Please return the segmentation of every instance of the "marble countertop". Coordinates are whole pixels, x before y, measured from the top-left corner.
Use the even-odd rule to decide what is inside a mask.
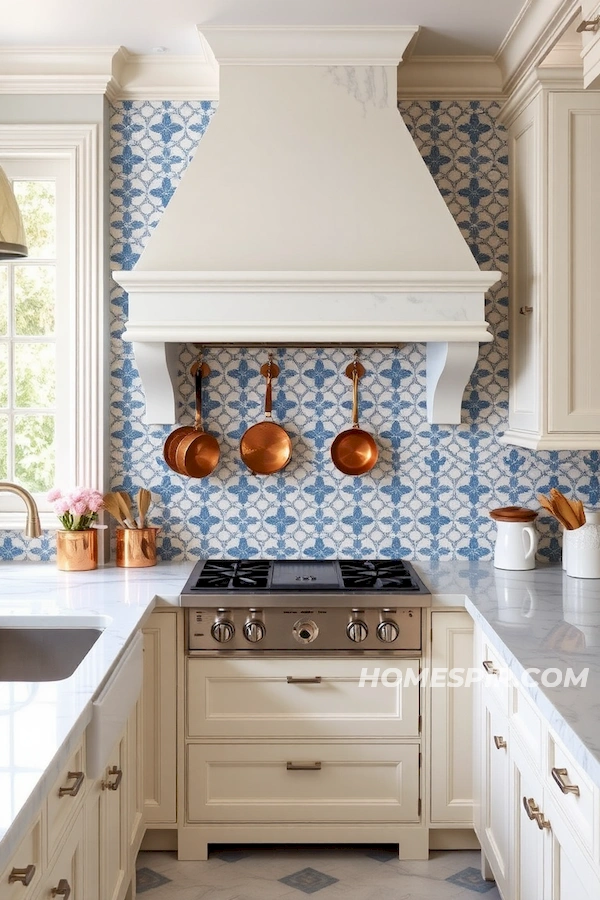
[[[600,787],[600,579],[580,579],[567,576],[559,566],[543,566],[527,572],[505,571],[494,568],[490,562],[415,562],[415,568],[434,595],[433,606],[463,605],[493,644],[502,660],[532,698],[551,727],[594,783]],[[585,669],[589,670],[585,687],[579,684],[549,686],[570,669],[578,676]],[[546,675],[549,685],[543,683],[542,670],[554,670]],[[542,671],[526,674],[530,668]]]
[[[50,563],[0,563],[0,620],[40,616],[75,617],[99,617],[104,620],[104,632],[72,676],[62,681],[30,684],[0,682],[0,871],[4,868],[91,719],[91,705],[125,648],[157,603],[179,604],[179,596],[191,569],[190,561],[144,569],[118,569],[110,566],[86,573],[61,573]],[[594,782],[600,786],[600,581],[586,581],[567,577],[559,567],[541,567],[530,572],[504,572],[494,569],[490,562],[415,562],[418,574],[433,593],[433,607],[464,606],[492,641],[502,659],[519,680],[527,668],[572,670],[577,674],[588,667],[587,686],[553,687],[541,685],[539,673],[525,686],[552,727]]]
[[[8,562],[0,564],[0,627],[9,619],[12,626],[24,619],[44,616],[95,621],[101,620],[105,630],[73,675],[61,681],[36,683],[0,682],[0,873],[8,862],[91,719],[93,699],[99,692],[127,644],[146,620],[157,603],[179,604],[179,595],[190,572],[191,563],[167,564],[145,569],[121,569],[106,567],[89,572],[71,573],[58,572],[52,564]]]

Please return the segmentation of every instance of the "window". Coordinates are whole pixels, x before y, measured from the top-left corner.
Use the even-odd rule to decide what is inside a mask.
[[[104,484],[104,427],[106,403],[104,361],[105,320],[101,183],[98,161],[98,126],[0,126],[0,162],[13,186],[24,220],[29,252],[28,258],[0,262],[0,480],[16,481],[31,491],[39,505],[43,527],[59,527],[46,499],[47,491],[56,484],[66,488],[79,484],[102,489]],[[10,494],[0,494],[0,529],[21,529],[25,520],[22,501]]]
[[[68,165],[64,160],[10,160],[3,166],[12,185],[24,220],[29,250],[28,259],[0,263],[0,479],[15,481],[35,494],[44,494],[53,486],[61,468],[57,461],[68,457],[64,443],[66,410],[64,404],[57,406],[57,396],[67,397],[69,388],[58,360],[68,358],[69,284],[69,249],[70,217]]]

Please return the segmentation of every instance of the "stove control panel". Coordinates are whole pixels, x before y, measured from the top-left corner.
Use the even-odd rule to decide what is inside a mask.
[[[422,608],[391,607],[375,608],[312,607],[299,603],[296,607],[275,608],[193,608],[188,610],[187,643],[189,652],[272,651],[323,652],[342,651],[358,653],[365,651],[392,652],[397,655],[413,655],[421,649]]]

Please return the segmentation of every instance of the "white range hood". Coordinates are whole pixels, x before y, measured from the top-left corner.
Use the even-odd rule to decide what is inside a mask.
[[[496,271],[480,271],[396,108],[396,70],[415,28],[331,29],[260,29],[202,28],[220,66],[220,105],[190,164],[134,270],[112,273],[129,294],[129,320],[124,338],[134,342],[137,363],[146,393],[148,423],[173,423],[176,417],[173,377],[179,342],[213,345],[392,346],[405,342],[427,342],[427,420],[437,423],[459,423],[462,394],[477,359],[479,342],[492,340],[484,318],[484,293],[501,275]]]

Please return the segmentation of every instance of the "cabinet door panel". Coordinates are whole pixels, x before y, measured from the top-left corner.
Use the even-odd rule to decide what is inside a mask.
[[[419,818],[419,744],[384,744],[367,745],[351,744],[274,744],[270,745],[192,744],[187,747],[187,817],[189,822],[328,822],[417,822]]]
[[[510,855],[509,838],[509,747],[508,724],[506,717],[490,704],[484,707],[483,751],[484,793],[482,804],[482,825],[484,849],[492,868],[501,891],[505,891],[508,876]]]
[[[176,824],[177,704],[177,640],[178,612],[174,610],[161,610],[153,613],[147,625],[143,630],[144,638],[143,728],[144,815],[147,824]]]
[[[595,176],[596,162],[600,155],[600,95],[581,93],[552,94],[551,111],[559,127],[555,126],[550,182],[552,186],[550,210],[552,229],[552,242],[558,252],[551,254],[549,283],[548,332],[550,349],[549,370],[549,431],[600,433],[600,396],[596,387],[600,380],[600,309],[597,296],[600,279],[600,183]]]
[[[548,838],[547,830],[539,828],[535,820],[530,819],[525,809],[525,801],[532,803],[544,814],[542,782],[513,740],[511,744],[511,788],[509,800],[513,828],[511,842],[513,855],[511,876],[514,881],[514,900],[532,900],[538,898],[545,900],[553,900],[552,896],[544,893],[544,845]],[[509,889],[508,897],[512,896]]]
[[[470,686],[461,685],[454,687],[432,687],[430,691],[431,703],[431,801],[430,818],[432,823],[453,823],[471,825],[473,820],[472,715],[472,691]],[[467,612],[455,612],[437,611],[432,614],[432,651],[431,668],[454,669],[466,669],[472,665],[473,655],[473,621]]]

